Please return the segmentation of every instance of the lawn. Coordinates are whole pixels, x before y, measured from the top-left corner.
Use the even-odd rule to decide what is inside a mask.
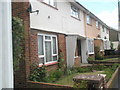
[[[91,75],[102,74],[104,72],[98,71],[97,72],[93,72],[85,73],[76,73],[68,76],[64,76],[59,79],[58,81],[54,82],[54,84],[58,84],[63,85],[73,86],[74,85],[73,78],[74,77],[80,74],[87,74]]]

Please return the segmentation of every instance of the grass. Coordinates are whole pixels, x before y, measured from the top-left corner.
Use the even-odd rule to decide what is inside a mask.
[[[76,73],[68,76],[64,76],[59,79],[59,80],[54,83],[57,84],[64,85],[73,86],[74,85],[73,78],[74,77],[80,74],[86,74],[93,75],[105,73],[102,71],[96,71],[98,72],[94,72],[80,73]]]

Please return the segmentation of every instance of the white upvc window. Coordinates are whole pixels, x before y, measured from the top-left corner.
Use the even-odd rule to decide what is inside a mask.
[[[94,39],[88,39],[88,54],[94,54]]]
[[[79,18],[80,12],[79,14],[79,9],[76,7],[72,5],[71,6],[71,16],[78,18]]]
[[[87,14],[86,19],[87,24],[92,24],[92,18],[88,15]]]
[[[96,28],[98,28],[99,30],[100,26],[100,25],[98,21],[96,21]]]
[[[50,35],[42,34],[38,34],[38,50],[39,64],[41,65],[42,64],[46,64],[50,63],[57,62],[58,58],[58,51],[57,40],[57,36],[55,35]]]
[[[44,0],[42,1],[54,7],[56,7],[56,3],[55,0]]]

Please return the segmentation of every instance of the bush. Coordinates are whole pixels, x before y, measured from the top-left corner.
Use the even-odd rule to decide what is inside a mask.
[[[19,69],[19,67],[20,61],[25,59],[24,52],[25,49],[24,44],[25,43],[24,38],[25,40],[24,33],[24,27],[23,22],[20,18],[14,17],[12,19],[12,37],[13,43],[12,41],[13,47],[13,64],[14,72],[18,71]]]
[[[103,60],[104,58],[100,53],[100,47],[95,47],[95,60]]]
[[[45,66],[41,66],[43,67],[38,67],[34,69],[31,73],[29,77],[29,80],[40,82],[46,82],[46,75],[47,77]]]
[[[96,60],[103,60],[105,58],[99,54],[96,54],[95,57]]]
[[[89,56],[87,59],[87,61],[94,61],[95,59],[94,58]]]

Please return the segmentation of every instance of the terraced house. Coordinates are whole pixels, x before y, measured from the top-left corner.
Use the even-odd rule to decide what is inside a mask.
[[[84,63],[87,58],[86,53],[86,39],[84,23],[85,23],[84,18],[84,13],[81,6],[73,0],[69,1],[70,0],[65,0],[61,2],[58,2],[54,0],[43,0],[42,2],[38,0],[34,1],[31,1],[31,6],[33,10],[39,10],[40,12],[39,14],[33,13],[30,14],[31,30],[31,43],[33,43],[31,47],[31,50],[35,52],[34,53],[32,52],[31,56],[33,61],[39,62],[40,67],[43,64],[48,65],[46,66],[56,67],[56,65],[58,61],[58,56],[62,53],[64,56],[65,63],[66,63],[68,67],[71,67],[75,65],[80,65],[81,61],[82,62]]]
[[[64,59],[64,63],[68,66],[66,67],[80,66],[81,63],[88,63],[86,59],[90,56],[95,56],[94,48],[96,47],[100,47],[100,51],[104,54],[104,50],[109,49],[110,49],[109,32],[109,27],[92,13],[84,7],[79,3],[74,0],[64,0],[60,1],[56,0],[30,0],[30,6],[28,10],[30,13],[30,29],[31,27],[30,34],[30,51],[31,63],[38,63],[40,67],[44,64],[44,65],[48,66],[49,70],[57,68],[57,64],[60,58],[59,58],[62,54],[62,59]]]
[[[86,8],[86,12],[84,13],[85,21],[85,29],[87,41],[87,52],[88,56],[93,56],[94,58],[95,53],[94,51],[95,47],[100,47],[100,51],[103,55],[104,54],[104,50],[110,49],[109,33],[109,27],[103,22],[92,13],[88,10]]]

